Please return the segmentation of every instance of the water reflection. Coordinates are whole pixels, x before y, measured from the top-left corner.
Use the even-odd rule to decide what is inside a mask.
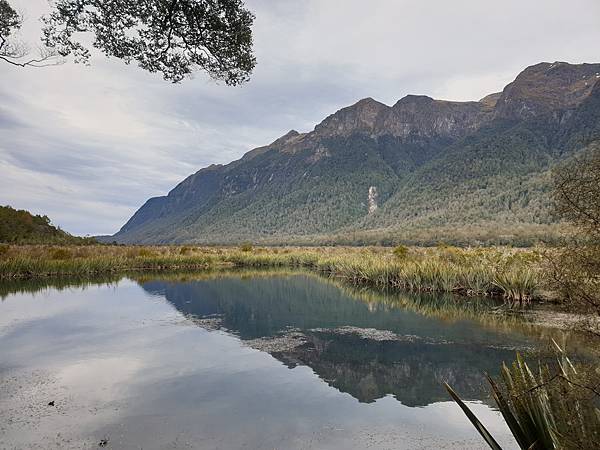
[[[533,348],[535,340],[521,333],[487,328],[468,318],[473,309],[491,308],[489,304],[477,299],[462,299],[464,316],[460,316],[456,298],[398,295],[369,292],[366,297],[359,292],[345,290],[310,275],[291,275],[276,277],[253,276],[176,282],[155,280],[140,283],[147,292],[165,297],[176,309],[202,326],[214,327],[216,317],[218,326],[263,349],[290,367],[307,365],[332,387],[350,394],[361,402],[371,402],[390,394],[405,405],[421,406],[448,399],[441,382],[448,381],[467,399],[485,399],[488,389],[482,376],[485,372],[495,374],[502,362],[513,359],[515,349],[527,350]],[[409,302],[413,305],[429,306],[439,313],[443,304],[447,307],[448,315],[445,319],[423,315],[403,307]],[[278,337],[283,345],[261,345],[260,338]],[[291,335],[297,338],[299,331],[303,339],[298,345],[290,345],[285,339]],[[394,333],[389,336],[381,336],[371,330],[386,330]]]
[[[92,448],[107,437],[112,448],[347,448],[483,448],[480,438],[440,386],[443,380],[452,383],[465,398],[488,401],[482,373],[495,371],[503,360],[511,360],[515,350],[536,347],[539,333],[517,320],[493,314],[486,300],[403,295],[351,288],[339,282],[299,272],[245,272],[190,274],[142,274],[94,279],[61,279],[0,283],[0,440],[10,448]],[[483,403],[471,404],[507,449],[514,444],[499,415]],[[49,410],[48,400],[56,402]]]

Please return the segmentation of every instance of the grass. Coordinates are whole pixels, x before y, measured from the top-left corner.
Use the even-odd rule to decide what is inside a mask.
[[[556,361],[553,365],[539,363],[537,369],[532,369],[521,355],[517,354],[516,360],[511,366],[503,365],[501,379],[497,381],[487,376],[495,402],[511,432],[521,449],[568,449],[599,448],[600,430],[600,411],[598,407],[597,378],[594,368],[580,365],[576,368],[558,345],[553,341],[558,352]],[[461,408],[468,418],[491,448],[501,450],[495,439],[450,386],[445,384],[446,388],[453,399]]]
[[[263,268],[273,267],[304,268],[346,280],[356,285],[367,285],[395,288],[413,292],[444,292],[468,296],[477,295],[504,297],[509,304],[525,304],[537,295],[540,284],[539,256],[536,251],[506,248],[472,248],[462,249],[446,246],[432,248],[338,247],[324,247],[308,248],[298,247],[268,248],[246,245],[239,247],[147,246],[53,246],[32,245],[28,246],[4,246],[0,256],[0,279],[104,274],[135,270],[201,270],[230,267]]]

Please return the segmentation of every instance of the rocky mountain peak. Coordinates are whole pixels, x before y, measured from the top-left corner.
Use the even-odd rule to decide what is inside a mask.
[[[495,115],[498,117],[524,119],[535,117],[555,111],[570,109],[579,105],[591,92],[594,85],[600,77],[600,64],[571,64],[564,62],[544,62],[526,68],[518,75],[514,81],[506,86],[497,102]]]
[[[291,144],[300,140],[305,134],[300,133],[295,130],[290,130],[289,132],[274,141],[270,144],[265,146],[259,147],[252,150],[243,155],[242,160],[247,161],[267,151],[272,149],[276,149],[280,150]]]
[[[435,100],[429,96],[423,95],[409,94],[402,98],[397,101],[393,108],[399,108],[412,106],[413,107],[417,107],[426,105],[435,102]]]
[[[288,144],[296,140],[297,140],[298,137],[302,136],[302,134],[295,130],[290,130],[290,131],[270,144],[269,147],[280,147]]]
[[[493,93],[486,96],[479,100],[479,103],[483,104],[485,107],[491,110],[495,107],[498,101],[502,95],[502,92],[496,92],[498,93]]]
[[[328,117],[315,127],[314,131],[320,135],[344,135],[356,132],[361,132],[374,133],[390,109],[390,107],[371,98],[365,98],[350,106],[341,109]]]
[[[438,100],[422,95],[407,95],[398,101],[392,108],[392,112],[384,125],[388,131],[397,136],[405,137],[410,135],[424,137],[442,136],[455,137],[461,136],[477,128],[486,119],[484,105],[478,102],[457,102]]]

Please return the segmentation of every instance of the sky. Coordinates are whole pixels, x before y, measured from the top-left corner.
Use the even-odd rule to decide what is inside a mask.
[[[477,100],[490,93],[501,91],[523,68],[543,61],[600,62],[600,2],[596,0],[338,0],[246,0],[246,5],[256,16],[253,32],[257,65],[249,82],[233,88],[214,81],[201,72],[177,85],[165,82],[159,74],[150,74],[135,66],[94,53],[89,66],[69,62],[48,68],[19,68],[0,62],[0,204],[50,216],[54,224],[76,235],[114,234],[149,197],[164,195],[185,177],[210,164],[232,162],[251,149],[269,143],[293,129],[308,132],[326,116],[367,96],[391,105],[407,94],[421,94],[448,100]],[[39,17],[49,9],[47,0],[9,0],[26,18],[20,38],[36,48],[40,34]]]

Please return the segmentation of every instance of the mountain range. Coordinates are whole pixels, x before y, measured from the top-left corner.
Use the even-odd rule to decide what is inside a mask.
[[[240,159],[225,165],[212,165],[190,175],[165,196],[149,199],[110,240],[125,243],[169,243],[230,244],[246,241],[269,244],[382,244],[407,243],[430,244],[442,241],[459,244],[504,243],[523,245],[556,238],[560,227],[551,211],[552,168],[600,138],[600,64],[573,64],[558,62],[537,64],[524,69],[502,92],[493,93],[478,101],[460,102],[437,100],[426,96],[409,95],[389,106],[368,97],[327,117],[309,133],[291,131],[270,144],[250,151]]]

